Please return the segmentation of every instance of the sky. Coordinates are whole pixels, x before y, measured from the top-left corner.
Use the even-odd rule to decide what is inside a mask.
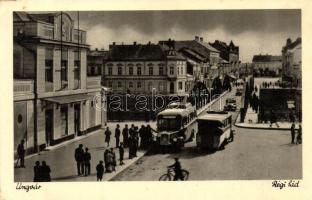
[[[166,40],[170,38],[176,40],[193,40],[195,36],[203,37],[205,42],[213,42],[217,39],[228,43],[232,40],[240,49],[240,60],[243,62],[251,62],[254,54],[265,54],[280,55],[287,38],[294,40],[298,37],[301,37],[301,10],[184,10],[186,11],[178,10],[176,11],[91,11],[93,12],[79,11],[79,28],[87,31],[87,42],[91,45],[91,49],[98,48],[103,48],[108,50],[108,46],[111,42],[130,44],[134,42],[144,44],[149,42],[156,43],[160,40]],[[78,18],[77,12],[71,12],[70,14],[75,21],[75,27],[78,26],[77,20]]]

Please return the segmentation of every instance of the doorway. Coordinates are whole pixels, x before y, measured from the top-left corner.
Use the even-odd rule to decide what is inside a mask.
[[[75,104],[74,107],[74,124],[75,136],[78,136],[79,135],[79,131],[80,117],[80,104]]]
[[[47,109],[45,112],[45,124],[46,124],[45,128],[46,144],[47,147],[50,146],[52,140],[53,132],[53,109]]]

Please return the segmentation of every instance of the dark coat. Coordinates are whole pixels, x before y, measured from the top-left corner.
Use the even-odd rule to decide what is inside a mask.
[[[103,176],[104,170],[104,166],[101,164],[99,164],[96,166],[97,176]]]
[[[40,170],[41,166],[34,166],[33,170],[34,168],[34,177],[33,181],[36,182],[40,182],[41,180],[41,175],[42,177],[41,172],[41,168]]]
[[[43,166],[40,167],[41,175],[41,180],[45,182],[50,181],[51,181],[50,173],[51,171],[50,167],[47,165]]]
[[[84,161],[85,163],[89,163],[91,159],[91,154],[89,152],[85,152],[84,155]]]
[[[78,147],[77,149],[76,147],[75,154],[75,160],[78,162],[80,162],[84,161],[84,150],[83,149]]]
[[[111,132],[110,130],[106,130],[104,134],[105,134],[105,141],[108,142],[110,140]]]
[[[24,145],[23,144],[19,144],[17,150],[17,154],[18,152],[19,157],[24,157],[25,156],[25,152]]]
[[[115,131],[115,136],[116,138],[120,138],[121,132],[119,128],[116,128]]]
[[[126,140],[129,136],[129,129],[128,128],[124,128],[122,131],[123,138],[125,139],[126,137]]]

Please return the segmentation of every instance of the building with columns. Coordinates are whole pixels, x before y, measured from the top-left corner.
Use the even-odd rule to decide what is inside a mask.
[[[62,12],[37,14],[22,12],[13,12],[14,28],[14,137],[15,149],[22,138],[27,142],[25,144],[28,151],[33,152],[39,148],[44,148],[75,137],[79,135],[84,134],[101,126],[101,110],[96,108],[101,106],[102,100],[94,101],[95,97],[101,96],[101,76],[97,76],[87,77],[87,51],[90,47],[86,43],[86,33],[85,31],[74,28],[74,23],[79,23],[72,18],[69,14]]]

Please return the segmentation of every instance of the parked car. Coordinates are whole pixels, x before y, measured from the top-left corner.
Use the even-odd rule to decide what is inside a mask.
[[[224,111],[236,111],[237,106],[236,105],[236,99],[234,98],[227,98],[226,101],[226,103],[224,107]]]

